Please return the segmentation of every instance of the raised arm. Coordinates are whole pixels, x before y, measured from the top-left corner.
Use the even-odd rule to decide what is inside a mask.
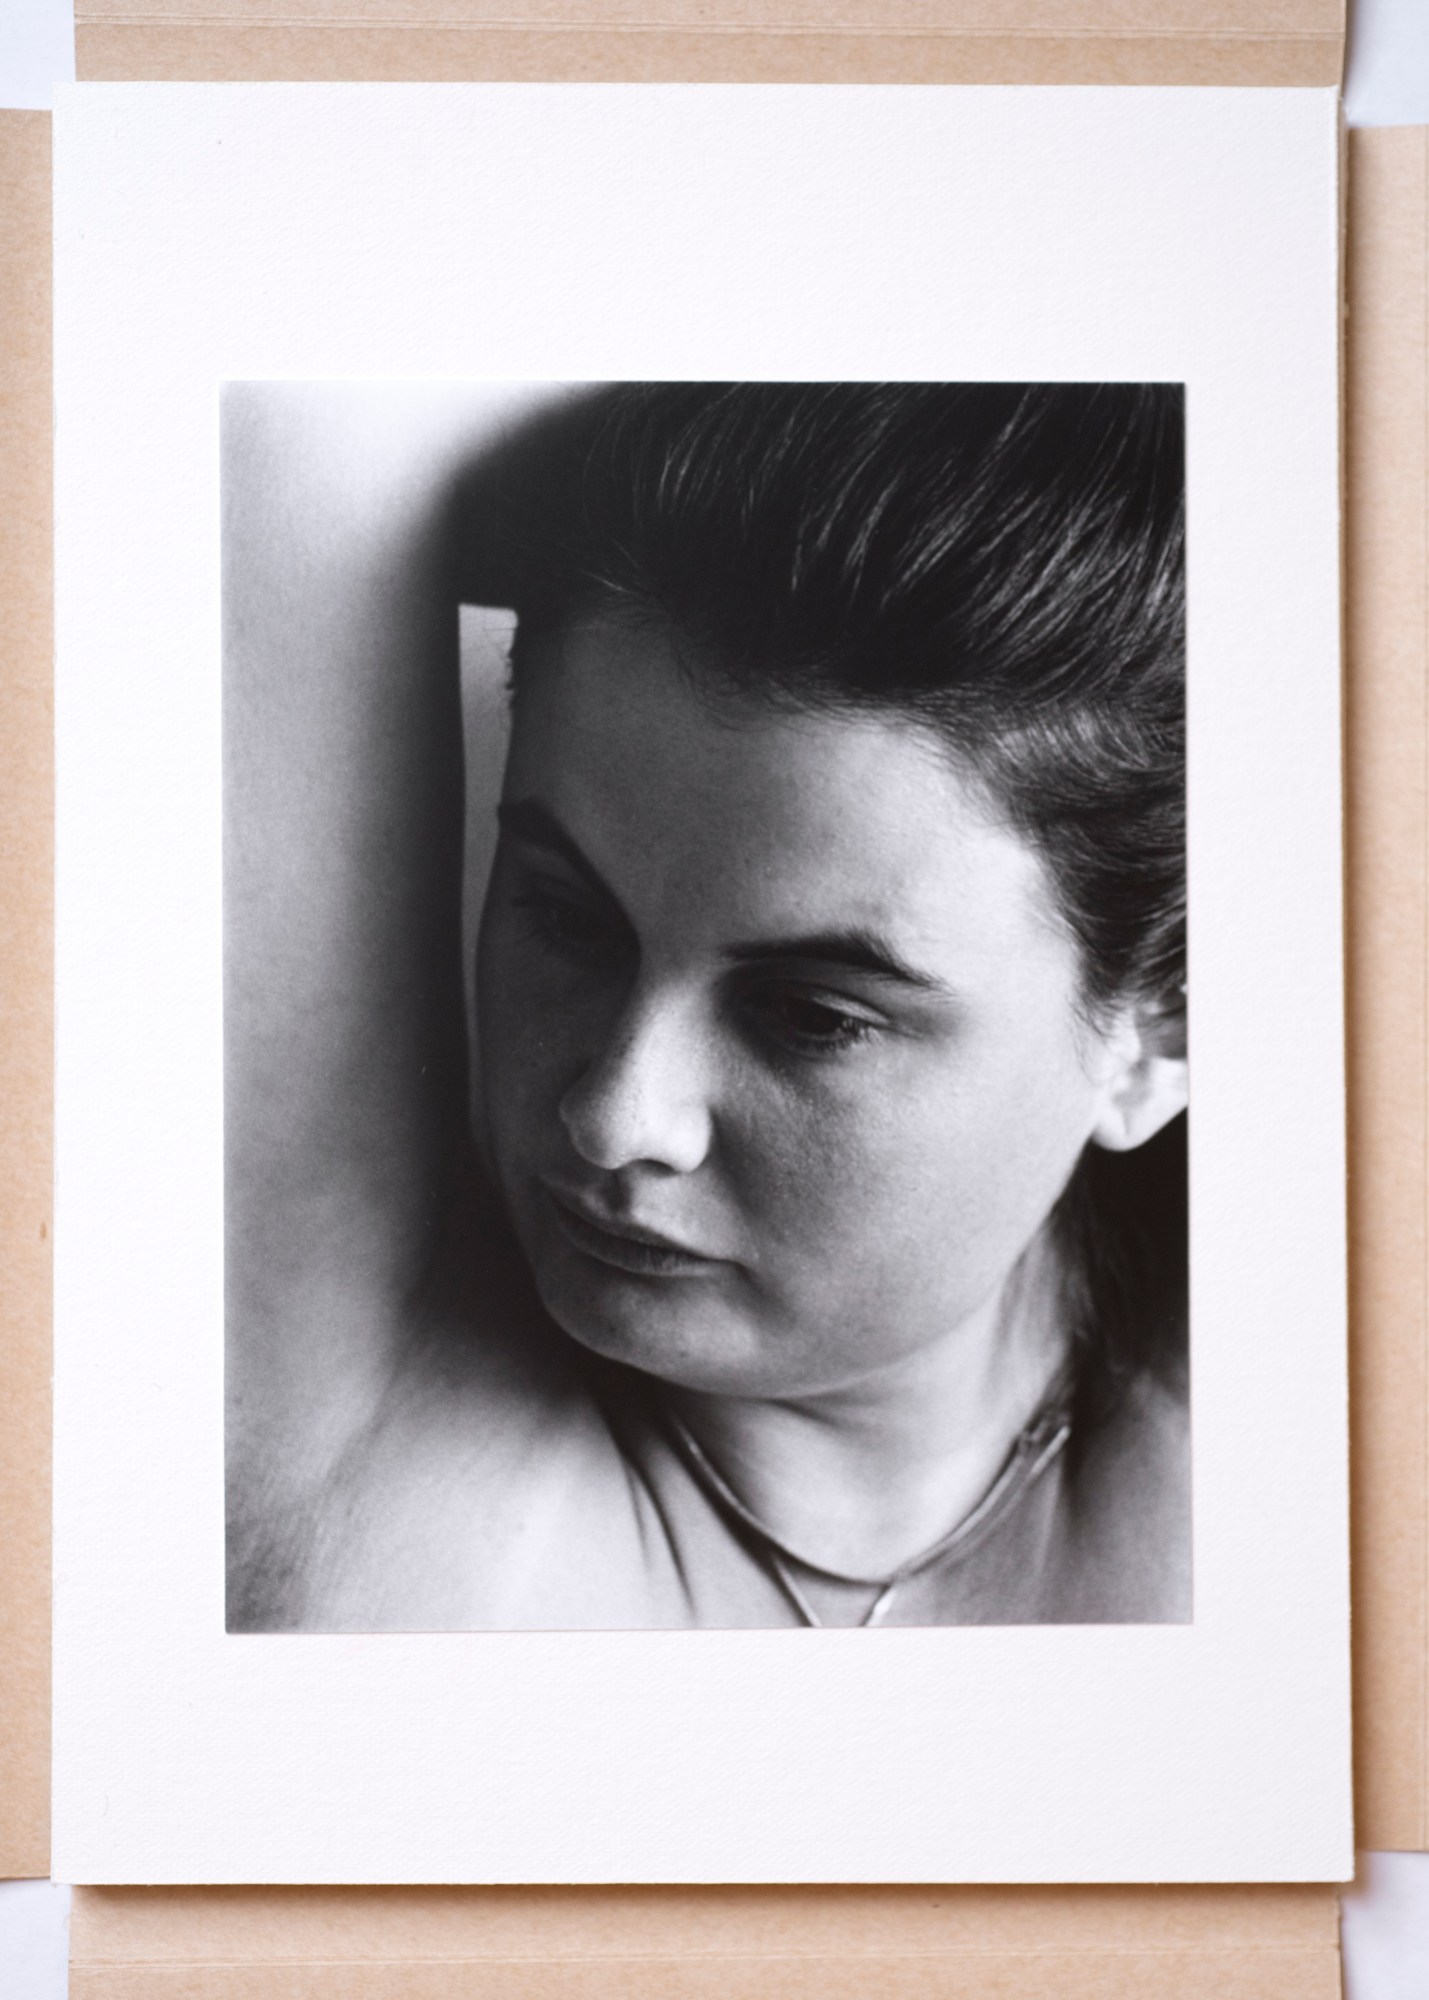
[[[223,414],[224,523],[225,951],[228,1454],[236,1567],[318,1480],[373,1408],[405,1338],[407,1303],[420,1284],[445,1214],[465,1105],[459,921],[462,791],[456,612],[444,556],[443,491],[456,445],[433,407],[377,424],[350,389],[242,383],[227,390]]]

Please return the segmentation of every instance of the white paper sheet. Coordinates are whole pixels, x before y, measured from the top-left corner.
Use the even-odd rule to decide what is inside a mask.
[[[1324,92],[656,88],[87,86],[61,94],[56,127],[59,814],[55,1874],[70,1881],[966,1880],[1329,1879],[1349,1873],[1338,746],[1335,98]],[[228,1637],[222,1618],[222,1174],[217,409],[220,380],[267,377],[1178,380],[1189,406],[1195,1620],[1190,1627]]]

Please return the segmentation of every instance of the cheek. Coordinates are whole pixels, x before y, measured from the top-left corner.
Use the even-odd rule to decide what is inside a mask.
[[[995,1280],[1025,1249],[1061,1192],[1092,1129],[1094,1089],[1065,1041],[1050,1037],[1016,1049],[988,1050],[983,1061],[919,1048],[835,1079],[796,1099],[767,1094],[748,1110],[730,1156],[742,1207],[754,1217],[768,1251],[831,1288],[869,1278],[894,1293],[941,1280],[975,1287]]]
[[[1013,1260],[1027,1247],[1061,1194],[1091,1133],[1095,1102],[1093,1088],[1077,1063],[1064,1060],[1065,1051],[1050,1049],[1045,1063],[998,1077],[969,1105],[944,1153],[950,1172],[955,1174],[966,1229],[985,1241],[992,1257]]]

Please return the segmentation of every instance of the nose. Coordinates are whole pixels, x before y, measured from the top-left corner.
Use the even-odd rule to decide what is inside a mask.
[[[559,1114],[572,1144],[586,1162],[609,1172],[641,1163],[680,1173],[693,1172],[707,1158],[712,1136],[712,1118],[698,1026],[677,1005],[634,997],[603,1046],[562,1098]]]

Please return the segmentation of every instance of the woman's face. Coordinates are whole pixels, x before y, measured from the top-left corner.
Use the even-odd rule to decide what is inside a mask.
[[[502,833],[479,942],[480,1056],[490,1156],[547,1309],[587,1347],[689,1389],[774,1397],[838,1392],[948,1338],[995,1293],[1042,1228],[1100,1114],[1119,1059],[1078,1012],[1078,963],[1039,859],[912,721],[777,713],[753,701],[709,696],[681,669],[669,634],[596,620],[544,648],[526,667],[501,806]]]

